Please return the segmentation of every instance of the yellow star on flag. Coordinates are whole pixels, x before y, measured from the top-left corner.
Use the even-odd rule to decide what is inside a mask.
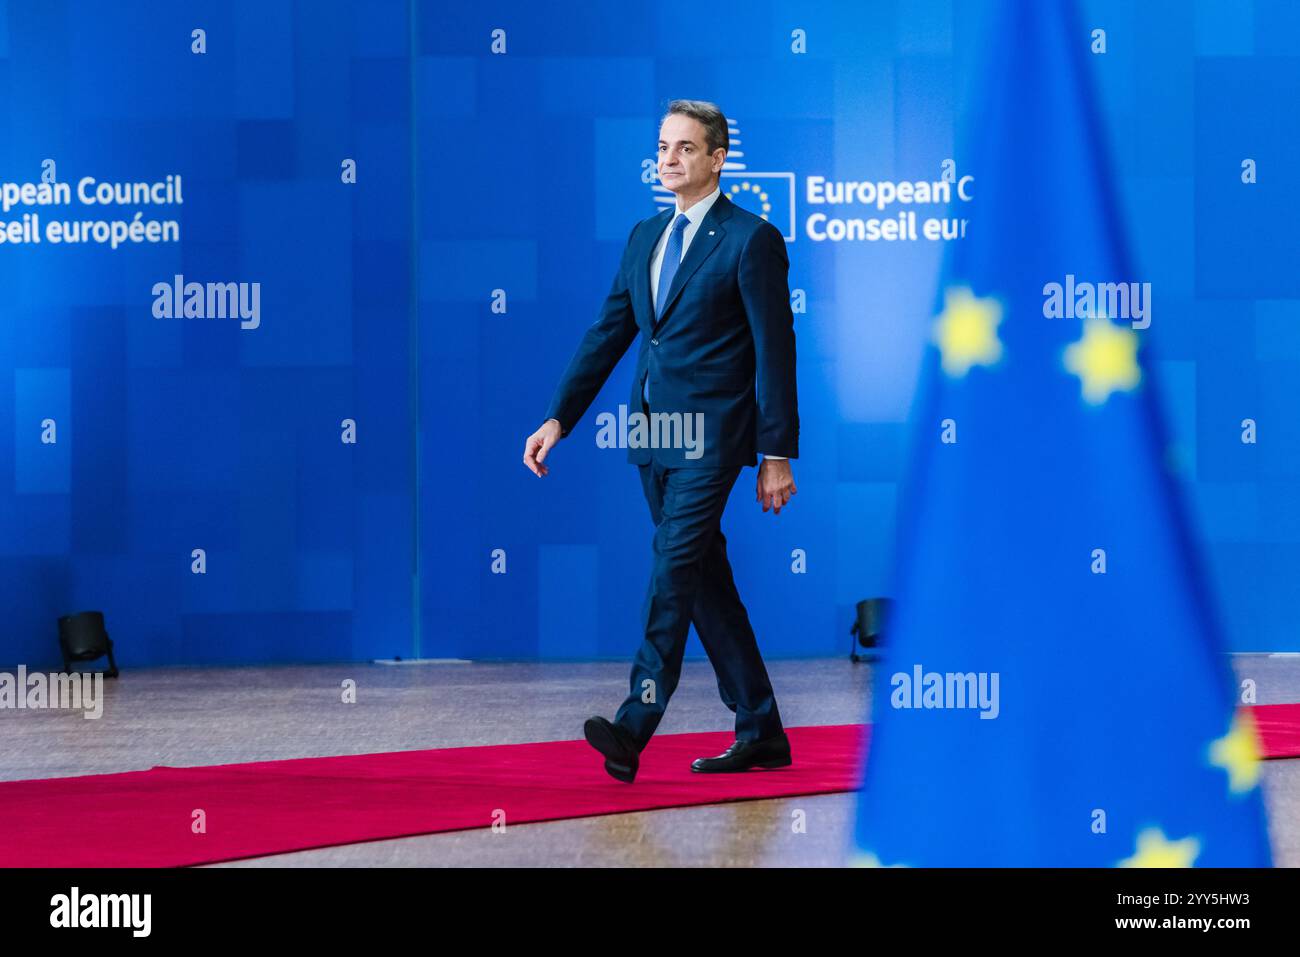
[[[1152,868],[1190,867],[1199,853],[1200,845],[1197,839],[1190,837],[1177,841],[1169,841],[1160,828],[1151,827],[1143,830],[1138,837],[1137,851],[1134,856],[1121,861],[1117,866]]]
[[[1229,774],[1229,790],[1233,793],[1242,793],[1254,787],[1258,781],[1260,752],[1254,719],[1248,712],[1240,710],[1235,712],[1229,732],[1222,738],[1215,740],[1210,747],[1210,763],[1224,769]]]
[[[932,339],[940,349],[942,368],[950,376],[963,377],[973,365],[993,366],[1002,356],[1002,344],[995,329],[1002,319],[1002,307],[995,299],[975,297],[969,288],[949,288],[945,293],[945,307],[935,324]]]
[[[1064,355],[1065,369],[1081,378],[1083,398],[1091,404],[1098,405],[1104,403],[1113,391],[1130,391],[1140,382],[1141,374],[1137,359],[1138,340],[1132,329],[1111,324],[1106,318],[1086,318],[1082,339],[1066,348]]]

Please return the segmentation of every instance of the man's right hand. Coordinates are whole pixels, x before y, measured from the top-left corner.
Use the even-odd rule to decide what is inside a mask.
[[[549,451],[561,439],[561,426],[557,419],[552,418],[546,420],[526,441],[523,463],[541,478],[549,473],[549,468],[543,463]]]

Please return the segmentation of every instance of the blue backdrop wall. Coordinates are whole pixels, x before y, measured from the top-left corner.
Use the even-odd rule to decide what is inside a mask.
[[[74,609],[103,608],[123,664],[348,658],[406,650],[411,628],[411,425],[408,359],[410,223],[409,46],[404,7],[364,6],[246,2],[212,4],[56,2],[0,3],[0,182],[41,183],[45,160],[72,192],[71,205],[16,205],[0,217],[12,223],[28,212],[57,221],[179,221],[177,242],[0,243],[0,579],[4,622],[0,659],[36,663],[57,660],[53,619]],[[187,281],[260,283],[260,323],[207,318],[156,318],[154,287],[181,275]],[[157,182],[181,176],[182,203],[90,205],[78,201],[80,182]],[[341,182],[341,163],[351,157],[364,172],[353,185]],[[341,442],[345,417],[357,421],[357,443]],[[206,52],[194,53],[194,29],[206,30]]]
[[[595,416],[626,397],[633,358],[626,358],[539,481],[519,461],[563,367],[602,303],[631,225],[671,201],[652,178],[657,126],[669,98],[713,99],[732,120],[733,148],[721,187],[787,233],[795,296],[802,437],[796,502],[775,519],[752,502],[753,471],[743,473],[724,520],[739,586],[769,656],[842,654],[855,600],[889,592],[894,512],[944,240],[835,239],[833,220],[962,216],[961,204],[818,203],[822,181],[934,182],[965,171],[958,140],[971,73],[988,38],[978,0],[638,5],[609,2],[451,4],[401,1],[199,4],[0,0],[0,184],[12,184],[0,230],[0,662],[52,662],[56,615],[88,606],[105,610],[124,664],[430,657],[627,658],[635,647],[652,529],[637,477],[622,451],[597,446]],[[1300,650],[1290,611],[1300,568],[1300,428],[1292,386],[1300,375],[1300,286],[1294,230],[1300,131],[1278,111],[1300,94],[1300,7],[1285,0],[1083,2],[1086,29],[1105,29],[1106,50],[1091,57],[1141,280],[1152,282],[1152,327],[1179,468],[1236,649]],[[189,283],[259,283],[258,319],[157,316],[176,275]],[[183,202],[81,202],[81,184],[162,182],[181,180]],[[43,204],[19,187],[47,179],[69,187],[69,203]],[[52,223],[99,222],[83,242],[51,242]],[[1258,183],[1241,183],[1244,158],[1257,161]],[[171,223],[176,236],[151,238],[144,225]],[[1245,418],[1257,421],[1258,443],[1240,441]]]

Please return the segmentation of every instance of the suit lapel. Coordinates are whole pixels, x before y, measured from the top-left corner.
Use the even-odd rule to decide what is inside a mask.
[[[672,206],[658,217],[654,237],[642,268],[645,292],[643,299],[643,306],[650,321],[652,332],[656,331],[668,317],[682,289],[694,273],[716,247],[726,233],[721,224],[730,217],[732,204],[725,193],[721,193],[712,205],[697,229],[672,281],[661,316],[656,321],[650,282],[653,259],[659,240],[668,226],[670,219],[676,217],[676,205]]]
[[[638,294],[642,313],[646,318],[645,326],[651,329],[655,323],[653,296],[651,289],[651,271],[655,251],[670,219],[675,214],[675,205],[662,212],[655,217],[655,227],[651,230],[647,250],[641,254],[639,267],[640,275],[640,287]]]

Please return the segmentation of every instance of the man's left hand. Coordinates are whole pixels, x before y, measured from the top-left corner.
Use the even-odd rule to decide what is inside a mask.
[[[779,514],[781,509],[797,491],[794,481],[789,460],[764,458],[759,469],[757,481],[757,501],[761,502],[764,513],[773,508],[775,514]]]

